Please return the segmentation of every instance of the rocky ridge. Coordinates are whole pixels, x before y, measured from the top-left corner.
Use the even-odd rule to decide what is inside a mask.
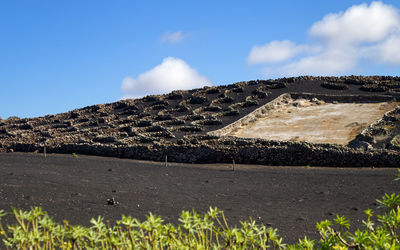
[[[399,132],[400,124],[391,117],[398,118],[397,111],[393,111],[396,115],[390,115],[381,119],[391,121],[390,141],[380,142],[360,134],[358,139],[369,143],[372,148],[356,149],[337,145],[313,144],[301,142],[278,142],[255,139],[246,139],[212,136],[207,133],[224,127],[236,121],[285,93],[310,93],[328,95],[355,95],[370,96],[372,101],[382,95],[399,100],[400,96],[400,77],[372,76],[374,77],[349,76],[347,77],[307,77],[285,78],[273,80],[258,80],[213,87],[207,87],[186,91],[174,91],[165,95],[155,95],[137,99],[122,100],[117,102],[90,106],[64,113],[35,118],[0,120],[0,151],[44,152],[45,147],[47,152],[89,154],[148,160],[163,161],[167,155],[169,161],[182,162],[230,162],[281,165],[357,166],[376,166],[397,167],[400,157],[399,149],[394,145]]]

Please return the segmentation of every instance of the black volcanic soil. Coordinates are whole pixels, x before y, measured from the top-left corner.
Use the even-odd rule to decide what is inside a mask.
[[[189,210],[194,209],[199,212],[205,212],[211,205],[224,210],[230,223],[235,224],[250,217],[254,218],[259,222],[279,229],[279,234],[285,237],[285,242],[292,242],[305,235],[315,237],[315,223],[324,219],[333,219],[336,214],[346,215],[358,226],[364,218],[363,211],[368,208],[377,209],[376,198],[380,198],[385,193],[398,192],[399,183],[393,181],[396,169],[339,168],[275,167],[248,165],[236,165],[236,171],[231,171],[230,166],[225,164],[207,165],[176,164],[172,163],[165,167],[163,163],[110,158],[50,154],[45,160],[43,154],[21,153],[0,153],[0,209],[10,210],[11,206],[26,209],[32,206],[41,206],[60,223],[65,218],[72,223],[88,225],[90,218],[100,215],[112,221],[120,218],[121,214],[127,214],[143,219],[148,212],[153,212],[172,222],[176,222],[181,210]],[[113,197],[120,205],[107,205],[107,199]],[[10,218],[6,218],[6,222],[11,222]]]

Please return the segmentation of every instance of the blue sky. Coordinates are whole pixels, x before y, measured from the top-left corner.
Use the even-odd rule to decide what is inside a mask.
[[[137,97],[149,94],[168,92],[173,89],[186,89],[208,85],[228,84],[238,81],[300,75],[348,75],[352,74],[375,75],[398,75],[400,67],[400,1],[373,2],[369,1],[162,1],[21,1],[0,1],[0,28],[1,32],[0,47],[0,117],[5,118],[11,116],[32,117],[58,113],[90,105],[116,101],[122,98]]]

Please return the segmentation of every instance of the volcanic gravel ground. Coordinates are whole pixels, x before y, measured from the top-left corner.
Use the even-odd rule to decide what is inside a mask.
[[[397,169],[351,169],[304,167],[276,167],[245,165],[237,165],[233,172],[229,165],[214,165],[168,164],[167,168],[163,163],[87,156],[57,155],[47,155],[46,160],[42,154],[14,153],[1,153],[0,158],[0,208],[10,211],[10,207],[28,209],[32,206],[41,206],[54,218],[60,222],[66,218],[70,223],[89,225],[90,218],[102,215],[108,220],[114,221],[120,218],[122,213],[143,219],[150,211],[161,216],[170,222],[176,223],[181,211],[194,209],[198,212],[204,213],[211,205],[224,210],[229,222],[238,225],[239,220],[247,220],[251,215],[256,221],[279,229],[279,233],[289,243],[304,235],[316,237],[315,223],[324,219],[332,219],[338,214],[348,216],[355,225],[360,225],[364,217],[363,210],[368,208],[377,209],[376,198],[381,198],[384,193],[398,192],[399,183],[393,181]],[[107,200],[113,196],[119,205],[107,205]],[[13,222],[11,217],[6,217],[5,223]]]

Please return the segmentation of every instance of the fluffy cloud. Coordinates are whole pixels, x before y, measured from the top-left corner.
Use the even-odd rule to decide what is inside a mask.
[[[153,94],[161,94],[170,92],[179,89],[190,89],[202,87],[211,83],[209,79],[199,74],[196,70],[192,68],[184,61],[180,59],[172,57],[168,57],[163,60],[161,64],[148,71],[141,74],[137,78],[125,77],[122,82],[121,89],[124,94],[124,98],[135,98]]]
[[[400,65],[400,35],[394,35],[380,43],[374,46],[368,47],[366,47],[363,51],[363,56],[368,57],[374,60],[378,60],[379,62],[388,64],[393,65]]]
[[[381,2],[373,2],[369,5],[365,4],[356,5],[349,8],[344,12],[328,14],[319,21],[313,24],[309,30],[309,34],[314,40],[314,44],[299,45],[289,41],[274,41],[262,47],[265,48],[273,48],[282,52],[273,51],[273,49],[255,50],[256,46],[250,51],[248,59],[251,58],[253,63],[269,63],[268,72],[283,75],[337,75],[345,73],[349,73],[358,66],[361,59],[368,60],[373,63],[379,63],[395,65],[400,65],[400,17],[399,10],[392,6],[384,4]],[[292,58],[302,52],[302,57]],[[281,62],[277,65],[272,63]]]
[[[386,5],[380,2],[372,2],[370,5],[364,4],[353,6],[348,9],[344,12],[329,14],[325,16],[322,20],[315,23],[310,30],[310,34],[315,37],[323,39],[329,44],[340,45],[355,44],[369,42],[378,42],[384,39],[392,32],[398,32],[400,27],[400,20],[398,10],[389,5]]]
[[[164,33],[161,39],[162,42],[174,44],[181,42],[187,36],[181,31],[177,31],[172,33],[170,32]]]
[[[330,49],[323,52],[312,55],[306,56],[298,60],[284,65],[276,69],[276,73],[287,76],[294,75],[338,75],[346,72],[353,68],[357,63],[357,57],[356,52],[350,48],[346,49]]]
[[[306,49],[305,46],[297,46],[294,42],[287,40],[282,41],[273,41],[264,45],[260,46],[256,45],[252,48],[248,57],[246,61],[250,64],[269,63],[281,62],[289,59],[298,54],[302,52]]]

